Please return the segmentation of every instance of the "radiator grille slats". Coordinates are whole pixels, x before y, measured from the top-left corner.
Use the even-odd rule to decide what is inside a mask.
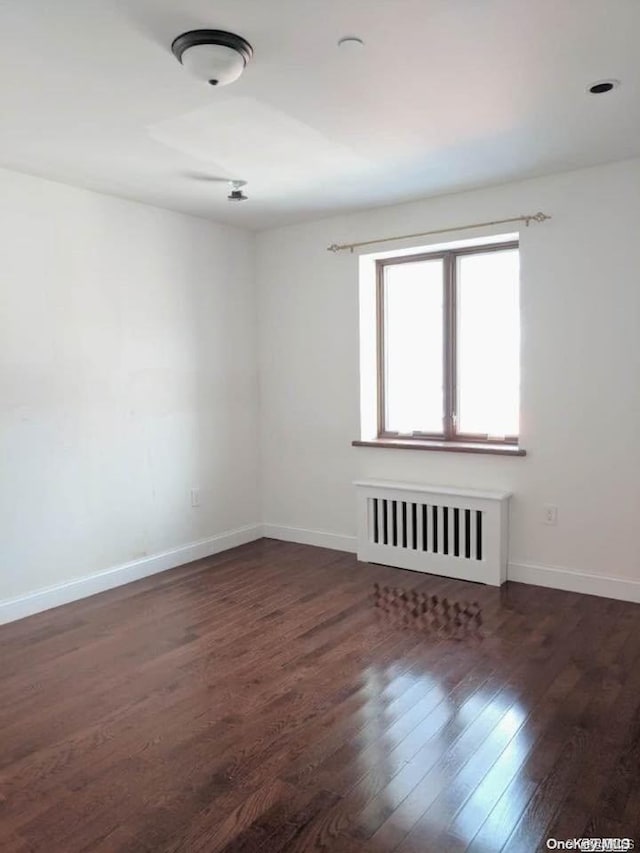
[[[369,529],[372,543],[470,560],[483,560],[483,512],[478,510],[380,498],[368,498]]]
[[[507,571],[510,493],[495,490],[377,480],[360,480],[355,483],[357,494],[358,531],[357,546],[358,560],[498,586],[506,580]]]

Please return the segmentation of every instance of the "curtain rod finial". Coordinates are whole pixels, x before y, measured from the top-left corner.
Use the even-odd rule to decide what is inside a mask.
[[[540,223],[545,221],[551,219],[551,216],[540,211],[535,214],[521,217],[525,220],[526,227],[529,227],[531,221],[534,221]]]
[[[340,247],[336,244],[334,243],[327,247],[327,251],[334,252],[332,253],[336,253],[338,252]]]

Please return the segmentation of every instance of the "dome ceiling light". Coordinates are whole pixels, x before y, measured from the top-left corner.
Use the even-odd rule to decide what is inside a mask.
[[[225,31],[204,29],[185,32],[174,40],[171,47],[173,53],[180,63],[195,77],[214,86],[222,86],[233,82],[239,78],[253,54],[253,47],[243,37]]]

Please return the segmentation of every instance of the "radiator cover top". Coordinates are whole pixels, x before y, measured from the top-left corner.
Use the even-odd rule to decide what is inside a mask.
[[[494,585],[501,585],[506,579],[510,492],[481,490],[403,483],[381,480],[362,480],[355,483],[358,505],[358,560],[376,563]]]

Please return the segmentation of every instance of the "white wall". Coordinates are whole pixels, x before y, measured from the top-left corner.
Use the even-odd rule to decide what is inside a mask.
[[[640,513],[640,347],[637,328],[640,317],[640,161],[629,162],[296,226],[253,235],[200,220],[0,170],[0,604],[69,581],[72,591],[34,597],[34,604],[6,607],[6,619],[98,589],[77,580],[125,564],[131,568],[101,583],[103,587],[216,550],[218,546],[258,536],[263,520],[268,534],[351,548],[355,532],[354,477],[374,476],[466,486],[506,488],[513,491],[511,560],[514,576],[544,582],[545,575],[526,575],[527,566],[557,567],[603,577],[640,581],[640,550],[634,528]],[[551,212],[553,220],[521,231],[523,339],[522,442],[529,454],[524,459],[350,447],[359,434],[358,255],[327,253],[327,244],[538,211]],[[542,505],[550,502],[560,508],[557,528],[541,524]],[[190,488],[200,487],[202,506],[190,508]],[[257,459],[260,418],[262,465]],[[610,595],[611,580],[596,588]]]
[[[559,567],[573,571],[640,581],[640,541],[637,531],[640,508],[640,163],[637,160],[270,231],[258,236],[257,258],[261,327],[261,352],[263,519],[280,535],[349,546],[356,529],[352,480],[360,475],[463,486],[507,488],[513,491],[510,558],[514,576],[526,576],[525,566]],[[328,244],[503,218],[540,210],[553,215],[552,221],[521,230],[522,298],[522,443],[529,455],[521,458],[351,447],[351,440],[359,437],[358,318],[358,254],[326,252]],[[541,524],[543,504],[559,506],[558,527]],[[308,531],[322,531],[337,535],[323,540]]]
[[[252,235],[196,219],[0,170],[0,533],[1,544],[0,601],[79,578],[259,521],[258,491],[256,322]],[[191,509],[190,488],[201,488],[201,507]]]

